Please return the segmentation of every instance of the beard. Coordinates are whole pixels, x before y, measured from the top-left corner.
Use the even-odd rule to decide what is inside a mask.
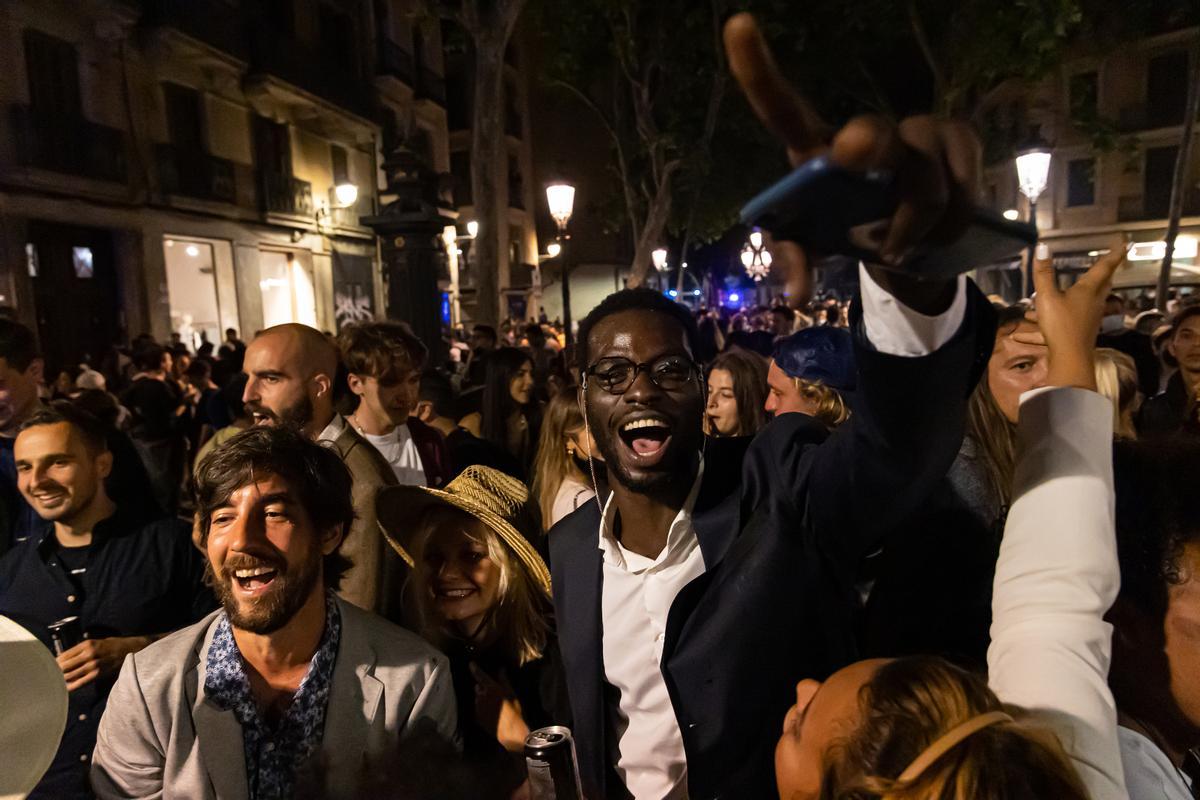
[[[316,585],[320,571],[321,556],[318,552],[291,572],[282,560],[242,557],[225,561],[218,576],[210,561],[206,563],[205,580],[213,589],[234,627],[258,635],[270,634],[284,627],[306,603]],[[239,601],[233,587],[235,570],[255,568],[261,566],[270,567],[278,571],[268,591],[253,600]]]
[[[302,430],[312,422],[314,415],[314,409],[311,399],[306,395],[292,405],[281,409],[277,412],[265,406],[260,401],[250,401],[245,404],[246,412],[252,415],[262,415],[267,418],[272,426],[286,427],[296,430]]]

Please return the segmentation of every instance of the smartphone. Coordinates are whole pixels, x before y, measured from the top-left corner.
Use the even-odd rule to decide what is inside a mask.
[[[884,267],[877,256],[887,224],[898,206],[898,195],[893,174],[888,171],[855,172],[838,166],[824,156],[808,161],[781,180],[764,190],[743,207],[740,217],[743,224],[768,230],[775,239],[794,241],[821,254],[849,256]],[[1018,256],[1023,250],[1037,244],[1037,229],[1028,222],[1011,221],[989,209],[973,207],[969,223],[960,236],[952,241],[929,241],[918,247],[897,269],[919,277],[949,277],[974,269],[1003,264]]]

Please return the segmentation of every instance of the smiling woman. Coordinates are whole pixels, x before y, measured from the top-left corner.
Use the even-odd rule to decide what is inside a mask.
[[[504,752],[520,753],[528,731],[565,720],[557,710],[566,706],[556,642],[550,625],[550,571],[532,543],[540,538],[539,512],[524,483],[489,467],[471,466],[442,490],[402,486],[387,488],[379,496],[379,514],[385,530],[398,534],[392,545],[414,554],[415,567],[410,587],[422,635],[449,655],[458,703],[460,728],[467,758],[495,774],[495,779],[511,791],[523,780],[523,761]]]

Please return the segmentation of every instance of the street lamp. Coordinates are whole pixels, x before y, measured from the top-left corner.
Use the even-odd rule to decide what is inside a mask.
[[[1019,190],[1028,199],[1030,206],[1030,219],[1036,230],[1037,224],[1037,201],[1046,188],[1048,183],[1048,175],[1052,158],[1052,150],[1049,144],[1041,138],[1039,130],[1035,127],[1029,140],[1019,149],[1015,158]],[[1026,268],[1024,294],[1027,298],[1032,292],[1032,250],[1028,255]]]
[[[546,187],[547,201],[550,213],[557,226],[558,232],[557,242],[560,255],[563,251],[562,243],[569,239],[568,224],[572,215],[576,190],[574,186],[563,181]],[[573,342],[573,337],[570,305],[569,266],[564,256],[561,266],[561,285],[565,342],[569,348]]]
[[[552,259],[556,258],[560,255],[562,248],[561,244],[556,241],[551,243],[547,247],[547,256]]]
[[[358,198],[358,188],[354,183],[342,182],[333,187],[332,198],[326,203],[319,204],[316,213],[316,219],[318,230],[322,233],[328,234],[332,232],[335,226],[335,221],[332,213],[337,210],[343,210],[354,206]]]
[[[660,247],[653,250],[651,254],[653,264],[656,270],[660,272],[665,272],[669,267],[668,260],[668,250]]]
[[[471,220],[467,222],[467,234],[469,238],[473,239],[477,236],[479,228],[479,223],[475,220]]]
[[[769,273],[772,261],[771,253],[765,247],[761,231],[755,228],[749,235],[748,240],[740,254],[740,258],[747,274],[757,283],[761,282]]]

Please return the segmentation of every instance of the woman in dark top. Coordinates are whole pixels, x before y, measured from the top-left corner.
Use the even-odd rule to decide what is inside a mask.
[[[523,741],[530,731],[553,724],[568,724],[565,682],[552,629],[549,569],[533,543],[541,537],[537,507],[524,483],[489,467],[471,466],[442,490],[400,486],[384,489],[378,500],[379,518],[394,547],[413,556],[415,563],[411,588],[420,632],[449,656],[458,703],[459,725],[466,757],[497,797],[507,798],[524,781]]]
[[[460,421],[460,425],[475,435],[502,448],[514,457],[528,476],[535,455],[540,425],[541,409],[534,396],[533,362],[528,353],[513,347],[502,347],[488,355],[486,378],[479,412],[469,414]]]

